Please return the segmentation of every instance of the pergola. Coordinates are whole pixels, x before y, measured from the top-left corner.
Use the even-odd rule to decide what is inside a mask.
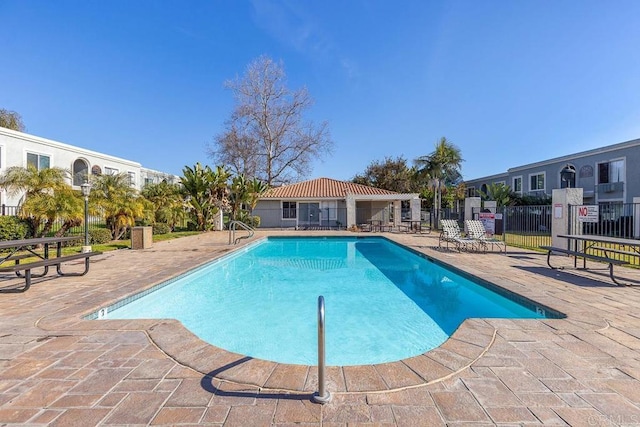
[[[418,193],[406,193],[386,194],[370,195],[347,193],[346,200],[347,225],[351,226],[363,221],[363,218],[358,218],[358,210],[365,209],[363,206],[366,202],[370,202],[366,207],[369,211],[368,218],[364,219],[365,222],[377,219],[381,212],[387,209],[388,204],[393,204],[393,226],[399,226],[402,221],[402,201],[410,201],[410,221],[420,221],[421,202]]]

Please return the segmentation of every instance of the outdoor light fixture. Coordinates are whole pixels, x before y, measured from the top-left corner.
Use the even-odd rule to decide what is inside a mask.
[[[560,187],[564,188],[568,188],[575,187],[575,179],[576,171],[574,167],[568,164],[560,171],[561,182],[566,184]]]
[[[82,248],[83,253],[91,252],[91,246],[89,245],[88,226],[88,203],[89,197],[91,190],[91,186],[86,180],[81,186],[81,191],[84,198],[84,245]]]

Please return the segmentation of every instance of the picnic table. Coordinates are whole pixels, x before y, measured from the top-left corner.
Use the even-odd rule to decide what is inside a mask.
[[[577,262],[578,258],[583,258],[583,263],[582,269],[587,269],[586,262],[587,259],[607,263],[611,280],[618,285],[625,285],[616,279],[613,272],[613,266],[629,264],[629,261],[622,259],[614,258],[615,254],[619,254],[631,256],[640,256],[640,240],[606,236],[592,235],[563,234],[557,236],[568,240],[568,248],[562,248],[550,246],[539,246],[548,251],[547,258],[547,263],[551,269],[558,269],[551,265],[550,258],[554,252],[567,254],[574,257],[574,267],[578,269]],[[593,250],[598,250],[603,252],[604,256],[592,253]],[[607,245],[613,245],[618,247],[612,247]]]
[[[51,237],[11,240],[0,241],[0,251],[7,251],[0,254],[0,264],[11,261],[15,264],[6,266],[0,267],[0,272],[14,272],[17,276],[25,279],[25,285],[20,288],[2,289],[0,293],[17,292],[25,292],[31,285],[31,279],[34,277],[42,277],[49,273],[49,266],[56,266],[56,271],[59,276],[78,276],[85,275],[89,269],[89,258],[95,255],[101,254],[101,252],[86,252],[62,256],[62,247],[64,243],[81,240],[82,236],[67,236],[63,237]],[[63,262],[75,260],[78,259],[85,259],[85,265],[84,271],[80,272],[64,272],[61,266]],[[21,263],[21,261],[35,256],[38,260],[31,262]],[[43,268],[43,272],[36,274],[32,274],[31,269]],[[55,257],[50,257],[50,246],[55,246]],[[41,253],[38,248],[42,248]]]
[[[411,220],[409,221],[403,221],[403,223],[408,223],[408,231],[421,234],[423,233],[427,233],[427,234],[431,232],[431,227],[426,225],[424,225],[424,221],[420,220]]]

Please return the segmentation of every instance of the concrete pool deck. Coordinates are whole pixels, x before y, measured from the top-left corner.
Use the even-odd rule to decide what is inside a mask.
[[[32,288],[24,294],[0,294],[0,425],[237,425],[241,426],[270,425],[341,426],[348,425],[640,425],[640,270],[617,268],[617,274],[637,285],[626,287],[613,286],[606,272],[575,273],[550,270],[546,265],[545,254],[510,248],[507,255],[461,253],[437,250],[437,234],[423,235],[380,233],[362,235],[381,235],[566,314],[566,319],[523,320],[477,319],[466,321],[450,340],[436,350],[397,363],[328,369],[328,387],[333,399],[326,405],[312,404],[309,396],[317,388],[315,367],[276,364],[229,353],[201,342],[174,320],[124,320],[88,321],[80,317],[235,249],[227,245],[228,234],[219,232],[161,242],[144,251],[118,250],[94,258],[87,276],[35,279]],[[354,235],[347,232],[259,232],[254,239],[266,235]],[[7,275],[1,277],[0,288],[21,283]]]

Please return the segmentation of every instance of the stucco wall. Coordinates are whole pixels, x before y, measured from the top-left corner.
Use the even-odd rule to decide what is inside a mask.
[[[280,200],[259,200],[252,214],[260,216],[261,220],[260,228],[294,228],[299,225],[298,218],[292,219],[282,219],[282,208]],[[337,212],[336,219],[328,220],[324,219],[320,222],[320,226],[325,227],[336,227],[338,221],[342,227],[346,227],[347,220],[346,203],[344,200],[337,200]],[[305,203],[309,202],[314,203],[316,202],[321,203],[320,201],[301,200]],[[292,202],[296,202],[294,199]]]
[[[282,212],[280,200],[259,200],[252,214],[259,216],[261,219],[260,228],[294,228],[296,225],[296,219],[282,219]]]
[[[636,167],[640,159],[640,139],[624,143],[546,161],[512,168],[505,174],[501,174],[465,181],[468,188],[472,186],[479,190],[483,184],[487,185],[504,181],[507,185],[513,188],[514,177],[522,177],[522,188],[524,195],[530,192],[530,178],[532,174],[545,173],[545,194],[551,195],[553,189],[561,188],[560,172],[568,163],[576,169],[576,181],[575,186],[583,189],[584,200],[591,203],[613,201],[631,203],[634,197],[640,196],[640,168]],[[624,184],[611,186],[597,185],[598,175],[598,163],[609,162],[619,159],[624,159],[625,171]]]
[[[93,167],[99,168],[102,174],[106,168],[115,169],[119,172],[134,173],[134,186],[140,190],[144,184],[143,176],[155,176],[159,174],[173,177],[173,175],[142,168],[140,163],[88,150],[32,135],[7,129],[0,128],[0,173],[4,172],[9,167],[17,166],[22,167],[27,167],[27,153],[31,153],[49,157],[51,167],[59,167],[71,171],[76,160],[81,159],[88,164],[90,174]],[[12,206],[18,205],[22,195],[12,196],[3,191],[0,195],[0,203]],[[73,183],[70,176],[68,183]],[[79,190],[79,185],[73,187]]]
[[[384,222],[385,223],[389,221],[390,215],[390,201],[358,201],[356,204],[356,220],[357,224],[364,224],[371,220]]]

